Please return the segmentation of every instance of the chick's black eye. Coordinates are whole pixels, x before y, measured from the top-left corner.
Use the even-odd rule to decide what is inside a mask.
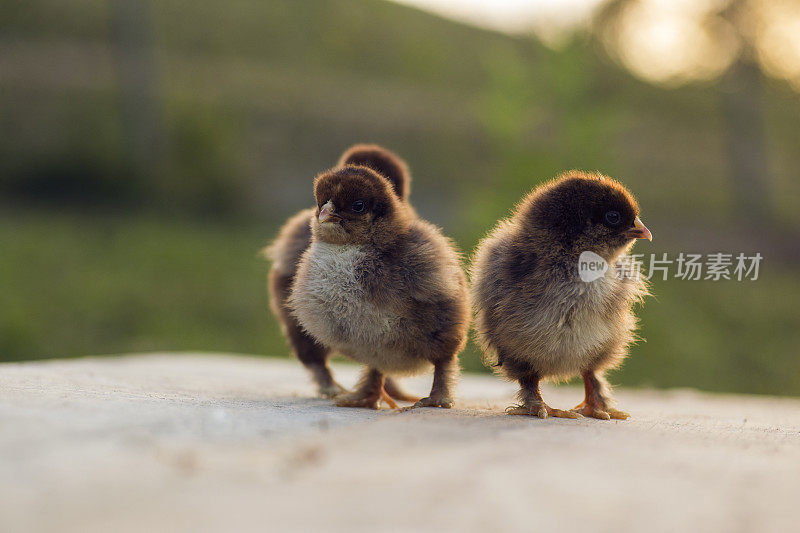
[[[621,216],[619,212],[611,210],[605,213],[605,219],[608,224],[615,226],[619,224],[621,220]]]
[[[352,205],[351,207],[352,211],[356,213],[360,213],[364,211],[365,207],[365,202],[362,200],[356,200]]]

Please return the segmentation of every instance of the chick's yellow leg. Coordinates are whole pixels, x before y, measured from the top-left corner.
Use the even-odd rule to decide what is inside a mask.
[[[585,389],[585,397],[584,401],[573,409],[572,411],[588,417],[604,420],[616,419],[623,420],[631,416],[627,413],[611,406],[613,403],[610,393],[610,388],[604,377],[596,371],[586,371],[582,373]]]
[[[340,407],[357,407],[374,409],[378,409],[382,400],[387,402],[391,407],[396,408],[397,406],[384,390],[384,376],[380,371],[370,368],[366,368],[353,392],[340,394],[335,397],[335,404]]]
[[[539,385],[540,379],[538,375],[531,375],[519,379],[520,385],[519,399],[520,403],[517,405],[513,405],[506,409],[506,413],[510,415],[517,415],[536,416],[542,419],[550,417],[576,419],[582,417],[578,413],[570,411],[553,408],[547,405],[542,398]]]
[[[398,405],[391,396],[386,390],[384,385],[381,390],[381,400],[387,404],[391,409],[398,409]]]

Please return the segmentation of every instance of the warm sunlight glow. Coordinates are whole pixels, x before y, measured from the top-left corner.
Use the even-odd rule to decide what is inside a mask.
[[[776,0],[762,1],[760,7],[756,33],[756,46],[758,55],[766,72],[775,77],[789,79],[796,90],[800,90],[800,7],[797,2]]]
[[[556,45],[577,28],[585,26],[599,7],[608,0],[416,0],[393,0],[399,3],[415,6],[459,21],[486,28],[514,34],[534,33],[547,44]]]
[[[741,55],[757,59],[764,72],[773,77],[787,80],[800,91],[800,0],[634,0],[617,3],[602,0],[392,0],[397,2],[421,8],[455,20],[486,28],[513,34],[532,33],[548,45],[557,47],[577,30],[590,27],[599,34],[609,54],[638,76],[652,82],[678,84],[696,80],[712,79],[722,74]],[[614,15],[597,17],[607,6]]]
[[[679,82],[688,80],[713,78],[723,72],[736,56],[739,48],[734,32],[727,22],[708,11],[716,6],[714,2],[695,2],[683,1],[647,0],[642,2],[632,3],[625,7],[616,26],[605,34],[607,44],[625,65],[636,74],[648,80],[660,82]]]

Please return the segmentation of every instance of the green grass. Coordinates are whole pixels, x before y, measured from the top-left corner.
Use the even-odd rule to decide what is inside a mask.
[[[154,350],[211,350],[277,354],[285,352],[277,327],[268,317],[265,277],[266,263],[256,255],[272,231],[248,226],[206,224],[188,220],[171,220],[142,217],[87,216],[16,212],[0,218],[0,239],[5,249],[0,258],[0,279],[3,304],[0,308],[0,355],[6,360]]]
[[[800,395],[800,314],[796,305],[800,298],[800,276],[796,270],[771,262],[767,258],[762,263],[761,275],[757,281],[692,281],[670,280],[653,282],[654,297],[647,299],[640,313],[644,342],[633,347],[631,356],[616,378],[620,383],[666,387],[695,387],[706,390]]]
[[[274,232],[274,228],[244,224],[161,218],[150,216],[86,215],[13,210],[0,216],[0,284],[0,361],[158,350],[196,350],[288,355],[288,350],[267,307],[265,276],[268,265],[256,254]],[[646,342],[636,345],[624,367],[612,375],[613,382],[631,386],[692,387],[716,391],[800,395],[800,326],[796,304],[800,297],[800,277],[797,272],[765,260],[759,281],[698,282],[672,281],[653,283],[656,297],[648,299],[640,312]],[[461,357],[467,371],[485,371],[472,343]]]

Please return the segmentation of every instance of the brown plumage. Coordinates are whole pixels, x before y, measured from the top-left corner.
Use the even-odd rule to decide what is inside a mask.
[[[347,165],[364,166],[370,168],[389,180],[395,193],[401,200],[408,201],[411,185],[411,177],[407,165],[403,159],[390,151],[378,145],[372,144],[355,144],[344,152],[337,163],[337,167],[342,167]]]
[[[315,195],[318,207],[311,222],[312,242],[300,259],[288,306],[305,331],[318,341],[367,366],[356,392],[337,398],[337,405],[375,408],[388,397],[383,391],[384,375],[416,375],[434,367],[433,387],[429,396],[417,402],[417,406],[451,407],[453,401],[452,386],[458,371],[457,354],[465,344],[469,321],[468,290],[457,252],[450,241],[434,226],[418,218],[410,207],[393,193],[390,183],[376,172],[365,167],[347,166],[320,174],[315,183]]]
[[[293,352],[311,374],[321,396],[332,397],[345,391],[334,379],[328,364],[331,349],[317,342],[302,329],[296,319],[290,314],[287,303],[300,258],[311,242],[311,218],[315,216],[315,207],[298,212],[287,221],[272,244],[265,249],[265,255],[272,260],[268,283],[271,309],[278,320]],[[411,179],[406,163],[395,154],[377,145],[356,144],[342,154],[337,166],[360,165],[375,169],[389,180],[398,197],[407,202]],[[418,398],[406,393],[394,380],[386,379],[386,389],[389,395],[398,400],[417,402]]]
[[[645,282],[637,276],[618,276],[621,260],[631,248],[636,238],[653,238],[639,219],[639,208],[633,196],[619,183],[601,175],[572,171],[535,189],[522,200],[510,218],[501,222],[478,246],[471,270],[473,300],[476,308],[476,328],[486,361],[507,377],[520,382],[520,405],[509,408],[509,413],[574,418],[580,414],[597,418],[627,418],[628,414],[615,409],[603,372],[620,364],[633,340],[636,320],[631,307],[647,293]],[[572,411],[549,408],[539,392],[539,380],[568,378],[579,374],[583,377],[586,395],[584,402]],[[579,258],[587,250],[603,258],[609,266],[605,274],[592,281],[581,281],[578,268]]]

